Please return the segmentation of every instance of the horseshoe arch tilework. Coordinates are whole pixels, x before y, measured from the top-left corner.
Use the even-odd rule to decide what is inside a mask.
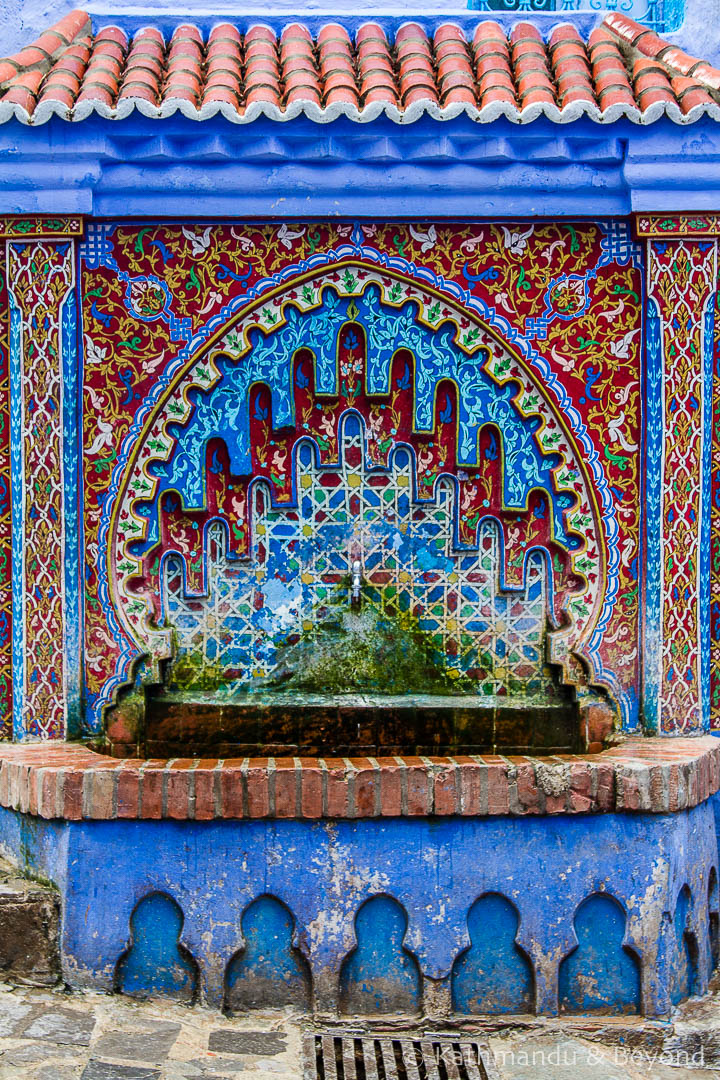
[[[414,279],[415,288],[438,292],[444,303],[461,304],[462,318],[482,319],[491,338],[504,337],[528,372],[540,373],[556,409],[572,426],[584,467],[590,471],[598,497],[608,555],[604,609],[588,644],[603,680],[616,694],[624,720],[631,721],[635,704],[634,676],[619,678],[606,664],[630,664],[635,672],[637,609],[633,579],[636,544],[630,494],[637,479],[637,329],[628,324],[623,295],[640,289],[635,250],[623,227],[541,227],[519,228],[469,227],[341,226],[304,227],[218,227],[214,229],[93,227],[84,246],[84,327],[91,378],[86,384],[86,410],[86,446],[99,448],[95,464],[89,454],[90,474],[108,477],[90,485],[103,491],[89,507],[91,551],[98,538],[103,546],[129,451],[162,393],[200,347],[227,331],[229,322],[249,301],[262,299],[303,274],[315,275],[349,257],[398,279]],[[101,568],[98,582],[88,580],[91,719],[96,725],[102,708],[125,678],[135,649],[109,614]],[[141,325],[124,304],[128,278],[154,274],[163,247],[170,299],[154,323]],[[118,334],[123,333],[121,349],[134,366],[120,372],[128,392],[121,398],[97,377]],[[205,290],[203,307],[212,314],[206,324],[172,269],[192,274]],[[162,372],[140,371],[130,348],[141,333],[151,333],[153,356],[146,365]],[[107,397],[124,402],[126,418],[107,439]],[[569,327],[561,318],[576,322],[578,358],[571,368],[561,353]],[[562,284],[578,266],[578,249],[587,269],[581,288],[575,280]],[[615,319],[600,320],[600,298],[616,303]],[[98,661],[100,634],[114,646]],[[613,426],[596,439],[601,414]],[[547,262],[549,273],[534,270],[539,255]],[[514,282],[518,302],[502,287]],[[189,256],[204,243],[206,255]],[[512,313],[512,319],[498,314],[499,307]],[[93,595],[98,596],[101,606],[93,611]],[[341,243],[327,247],[334,234]],[[170,349],[172,340],[188,344]],[[626,557],[621,565],[620,544]]]
[[[482,426],[492,423],[501,433],[501,508],[522,515],[537,488],[547,494],[547,508],[535,506],[536,517],[547,515],[556,572],[552,575],[555,589],[564,593],[555,616],[565,624],[549,633],[550,659],[563,667],[565,678],[578,684],[583,679],[573,654],[581,653],[602,608],[605,570],[593,489],[561,418],[552,408],[541,385],[483,324],[440,295],[394,273],[345,260],[332,269],[292,281],[234,320],[218,341],[205,350],[181,372],[149,418],[128,465],[111,534],[113,598],[126,631],[155,662],[171,656],[170,628],[162,630],[156,600],[161,591],[157,575],[147,570],[148,559],[157,567],[165,551],[179,547],[186,566],[188,595],[206,594],[205,545],[197,545],[200,522],[192,521],[189,543],[182,530],[165,523],[161,504],[170,494],[190,517],[213,502],[199,463],[213,434],[229,435],[229,473],[233,478],[267,473],[269,464],[253,459],[254,440],[250,420],[251,387],[266,384],[272,393],[268,405],[254,407],[270,418],[272,432],[298,426],[289,359],[312,342],[315,395],[351,403],[360,391],[360,336],[368,340],[364,375],[368,400],[392,390],[391,366],[399,341],[410,349],[414,379],[407,358],[396,386],[414,381],[414,395],[408,399],[413,434],[433,433],[439,386],[446,381],[457,388],[456,454],[460,505],[470,507],[474,520],[482,514],[478,448]],[[228,522],[234,557],[247,556],[247,486],[242,495],[215,497],[215,511]],[[280,499],[304,503],[285,470],[291,443],[273,453],[267,478]],[[460,545],[473,547],[472,529],[457,517],[452,530]],[[511,577],[510,556],[514,554],[511,534],[505,537],[504,581]],[[332,425],[326,440],[336,448],[339,435]],[[322,442],[322,431],[306,421],[303,425]],[[565,567],[557,549],[570,553]],[[355,472],[347,477],[361,485],[362,477]],[[142,591],[155,611],[149,615]],[[516,587],[525,585],[522,568]],[[394,441],[386,426],[385,443]],[[423,483],[418,470],[415,489]]]

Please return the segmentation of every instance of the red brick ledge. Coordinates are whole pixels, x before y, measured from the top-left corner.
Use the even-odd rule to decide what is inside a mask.
[[[701,803],[720,788],[720,740],[712,738],[635,738],[597,755],[538,758],[501,756],[357,758],[351,759],[293,758],[121,760],[101,755],[79,745],[41,743],[0,747],[0,806],[43,818],[68,820],[147,819],[197,820],[283,818],[375,818],[405,816],[461,816],[570,814],[632,811],[656,813],[675,812]]]

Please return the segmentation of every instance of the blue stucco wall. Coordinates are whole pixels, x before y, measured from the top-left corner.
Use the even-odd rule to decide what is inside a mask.
[[[199,997],[219,1006],[232,991],[248,1004],[238,980],[259,956],[275,950],[277,970],[294,972],[300,1005],[305,985],[316,1009],[331,1013],[367,987],[381,1012],[403,1001],[402,1012],[442,995],[460,1011],[497,1011],[492,1002],[517,1010],[517,961],[533,985],[532,1006],[542,1015],[558,1011],[558,977],[565,957],[575,956],[562,978],[564,1008],[574,1011],[631,1011],[638,1006],[648,1015],[666,1015],[681,990],[704,991],[711,969],[708,894],[717,851],[713,806],[709,803],[675,815],[613,815],[569,817],[309,822],[294,821],[212,822],[98,822],[51,824],[2,810],[0,832],[5,850],[57,884],[63,896],[63,953],[65,977],[72,986],[142,989],[143,934],[152,936],[152,910],[166,901],[154,901],[145,911],[137,904],[154,892],[172,899],[176,915],[155,921],[164,976],[146,990],[177,990],[173,969],[187,990],[195,964]],[[593,972],[614,971],[614,981],[591,1002],[571,989]],[[483,926],[467,916],[477,899],[491,892],[507,902],[489,906]],[[611,911],[601,903],[595,923],[581,906],[587,898],[607,892],[617,901]],[[362,905],[378,896],[391,899],[375,906],[373,918],[362,917]],[[135,982],[127,983],[128,949],[139,948],[130,965]],[[476,980],[458,980],[472,962],[479,974]],[[497,941],[506,950],[507,964],[497,957]],[[247,913],[250,905],[267,896],[270,900]]]
[[[720,125],[706,118],[685,128],[665,118],[644,126],[624,119],[604,126],[586,118],[560,126],[542,118],[522,126],[503,119],[480,126],[465,116],[443,122],[426,116],[412,124],[397,124],[383,116],[365,125],[342,119],[321,125],[300,116],[287,124],[261,118],[249,125],[237,125],[219,116],[199,123],[178,114],[160,121],[134,113],[121,122],[93,116],[75,124],[56,117],[37,127],[10,121],[0,129],[0,184],[4,213],[31,212],[116,217],[255,217],[308,220],[314,217],[472,219],[555,216],[600,218],[646,210],[717,210],[720,181]],[[211,160],[206,153],[210,144],[217,148]]]

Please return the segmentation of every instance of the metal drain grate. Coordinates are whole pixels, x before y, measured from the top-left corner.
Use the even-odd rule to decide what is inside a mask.
[[[394,1034],[326,1034],[308,1036],[306,1047],[306,1080],[499,1080],[492,1053],[487,1043],[464,1037],[425,1035],[420,1037],[402,1036]]]

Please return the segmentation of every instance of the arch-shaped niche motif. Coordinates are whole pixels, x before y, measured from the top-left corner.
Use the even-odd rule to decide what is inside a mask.
[[[572,1013],[636,1013],[640,1011],[640,969],[638,959],[634,951],[624,943],[626,928],[626,912],[618,900],[606,893],[596,893],[584,899],[575,912],[574,924],[577,946],[561,962],[559,973],[559,1003],[561,1011]]]
[[[309,964],[294,942],[295,920],[290,910],[283,902],[272,896],[265,895],[252,902],[243,913],[241,922],[245,945],[229,962],[226,973],[225,1008],[232,1012],[255,1008],[273,1008],[291,1006],[307,1012],[311,1003],[311,980]]]
[[[457,551],[477,548],[477,530],[484,517],[496,517],[502,528],[504,582],[511,590],[524,587],[528,555],[536,548],[545,552],[551,579],[551,623],[549,659],[563,668],[565,681],[580,683],[586,678],[579,660],[602,608],[606,574],[603,534],[592,483],[572,437],[535,373],[473,313],[424,283],[362,262],[349,261],[301,275],[242,311],[176,375],[148,419],[130,459],[113,512],[109,549],[111,594],[124,630],[158,675],[158,661],[171,655],[171,631],[161,625],[160,580],[166,555],[174,552],[181,558],[187,595],[203,595],[207,587],[206,530],[211,519],[221,518],[227,526],[231,558],[247,557],[254,484],[265,484],[271,506],[302,505],[295,466],[298,440],[312,438],[320,463],[338,460],[341,415],[364,402],[369,468],[386,468],[394,447],[404,443],[414,450],[413,498],[421,502],[437,497],[439,476],[448,475],[454,490]],[[219,488],[211,476],[224,477]]]
[[[693,907],[692,895],[689,886],[685,883],[678,893],[673,920],[675,944],[675,953],[671,984],[671,999],[674,1006],[693,995],[696,991],[698,980],[699,945],[692,921]]]
[[[520,920],[517,910],[509,900],[497,893],[488,893],[477,899],[468,911],[468,929],[472,943],[454,962],[452,972],[452,999],[454,1012],[467,1015],[478,1014],[526,1013],[534,1011],[534,973],[528,958],[516,941]]]
[[[416,958],[403,945],[408,922],[405,910],[393,897],[384,894],[372,897],[362,904],[355,918],[356,947],[343,961],[340,973],[339,1011],[346,1015],[398,1014],[415,1015],[421,1010],[421,976]]]
[[[142,997],[160,995],[190,1001],[196,999],[198,986],[198,967],[190,952],[180,941],[184,919],[181,908],[173,898],[164,892],[155,891],[147,894],[138,901],[130,917],[130,944],[117,962],[115,974],[115,989],[123,994]]]

